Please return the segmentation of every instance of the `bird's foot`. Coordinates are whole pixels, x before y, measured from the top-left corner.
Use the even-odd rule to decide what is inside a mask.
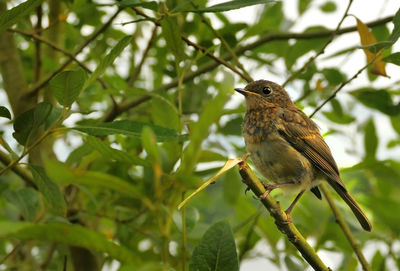
[[[287,222],[285,222],[285,224],[289,224],[293,223],[290,213],[290,212],[285,211],[287,218]]]
[[[261,199],[261,200],[266,198],[270,193],[270,192],[276,188],[278,187],[275,185],[265,184],[267,183],[262,182],[262,184],[266,190],[260,197],[259,195],[259,199]]]

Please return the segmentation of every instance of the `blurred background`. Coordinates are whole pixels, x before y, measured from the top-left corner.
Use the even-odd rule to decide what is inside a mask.
[[[360,30],[360,24],[368,24],[377,42],[386,41],[395,36],[393,18],[400,6],[396,0],[374,1],[359,0],[347,1],[298,0],[278,1],[231,1],[231,9],[224,5],[225,1],[123,1],[49,0],[45,1],[1,1],[0,12],[14,8],[14,13],[1,13],[0,22],[0,102],[12,115],[1,119],[1,170],[11,161],[21,158],[19,166],[23,170],[5,170],[0,177],[0,227],[4,229],[0,243],[0,269],[5,270],[159,270],[187,270],[193,261],[192,254],[207,229],[217,221],[226,220],[233,231],[240,270],[312,270],[296,250],[277,229],[272,218],[251,192],[247,193],[236,168],[232,169],[186,204],[184,223],[177,205],[205,181],[215,175],[229,158],[241,157],[245,152],[241,129],[245,108],[244,98],[233,91],[233,87],[244,87],[250,79],[266,79],[284,85],[293,100],[310,116],[324,101],[329,101],[312,116],[325,138],[340,169],[344,183],[366,212],[373,225],[372,234],[363,231],[347,206],[335,195],[337,205],[353,233],[373,270],[400,270],[399,214],[395,211],[399,207],[400,179],[400,101],[398,44],[390,44],[381,51],[379,75],[374,64],[363,70],[368,61],[359,38],[371,35]],[[293,221],[324,262],[334,270],[362,270],[355,254],[335,220],[325,200],[320,201],[307,192],[292,213]],[[287,207],[294,198],[273,190],[272,196]],[[71,236],[65,237],[59,232],[71,231]],[[339,31],[334,31],[346,13]]]

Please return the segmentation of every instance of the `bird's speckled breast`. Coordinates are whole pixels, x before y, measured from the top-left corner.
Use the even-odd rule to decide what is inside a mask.
[[[311,187],[311,183],[315,178],[314,168],[308,159],[291,146],[278,132],[276,126],[276,118],[272,117],[277,115],[279,108],[275,107],[261,110],[250,110],[246,113],[243,124],[243,134],[245,141],[247,150],[250,154],[251,159],[258,170],[262,174],[270,181],[274,183],[289,183],[298,184],[298,189],[305,189]],[[265,114],[271,114],[268,118]]]

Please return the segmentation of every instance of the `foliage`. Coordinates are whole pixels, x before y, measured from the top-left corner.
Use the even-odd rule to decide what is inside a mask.
[[[400,231],[400,214],[395,211],[400,203],[400,162],[397,154],[400,147],[400,94],[398,80],[389,68],[400,64],[396,43],[400,35],[400,10],[387,20],[376,20],[372,27],[359,19],[346,16],[349,21],[353,19],[354,27],[342,27],[335,1],[298,1],[297,18],[290,18],[281,1],[235,0],[216,4],[212,1],[196,0],[141,1],[127,0],[112,2],[73,0],[29,0],[0,2],[0,37],[1,87],[9,101],[0,106],[1,135],[0,202],[0,262],[5,269],[34,270],[106,270],[117,262],[120,270],[237,270],[261,251],[255,246],[265,244],[261,256],[277,269],[304,270],[308,265],[294,247],[277,228],[258,200],[247,194],[234,161],[226,172],[218,171],[229,158],[240,157],[246,153],[241,135],[241,123],[245,108],[243,100],[234,94],[233,88],[244,86],[254,73],[265,78],[278,78],[302,108],[317,113],[314,118],[324,126],[327,138],[352,142],[349,152],[356,163],[350,167],[341,169],[341,176],[352,194],[366,211],[373,224],[373,233],[363,232],[349,210],[337,201],[339,208],[360,246],[368,250],[368,262],[374,269],[400,269],[398,248]],[[347,240],[336,223],[327,204],[306,193],[292,215],[293,222],[317,251],[328,251],[341,256],[343,261],[334,265],[336,270],[355,270],[359,264]],[[328,29],[316,22],[297,34],[291,30],[306,16],[311,8],[327,16],[337,16],[338,30]],[[254,7],[256,19],[242,22],[231,21],[230,12],[247,12],[250,6]],[[351,32],[354,38],[347,48],[335,46],[339,36]],[[181,209],[176,208],[183,200],[200,186],[199,192]],[[284,207],[293,197],[273,193]],[[343,62],[350,63],[351,69],[341,69]],[[357,76],[369,75],[364,84]],[[207,180],[215,186],[201,187]],[[362,53],[365,61],[354,61]]]

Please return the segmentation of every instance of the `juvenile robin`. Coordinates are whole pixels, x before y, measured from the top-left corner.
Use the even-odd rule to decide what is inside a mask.
[[[250,154],[251,159],[256,167],[272,184],[264,184],[266,191],[262,197],[266,196],[275,188],[288,189],[298,193],[295,199],[285,212],[289,216],[296,203],[306,190],[310,190],[321,200],[321,194],[318,188],[320,181],[326,180],[347,204],[355,215],[364,230],[371,231],[372,227],[367,217],[353,198],[348,192],[340,177],[339,171],[328,146],[322,137],[316,124],[308,117],[293,103],[285,90],[278,84],[264,80],[259,80],[249,83],[244,89],[238,88],[234,89],[245,96],[247,108],[243,123],[243,134],[247,150]]]

